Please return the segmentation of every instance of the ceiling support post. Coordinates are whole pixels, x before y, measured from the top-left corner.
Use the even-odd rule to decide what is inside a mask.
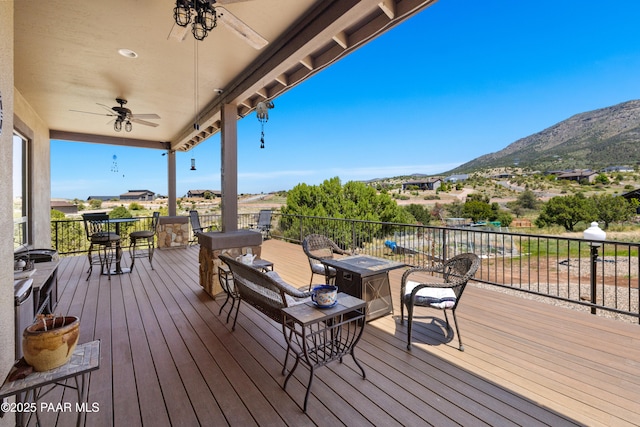
[[[174,150],[169,150],[167,154],[167,164],[168,186],[168,216],[176,216],[177,199],[176,196],[176,154]]]
[[[237,179],[238,175],[237,158],[237,104],[223,104],[221,111],[221,182],[222,199],[221,202],[222,232],[230,232],[237,231],[238,201]]]

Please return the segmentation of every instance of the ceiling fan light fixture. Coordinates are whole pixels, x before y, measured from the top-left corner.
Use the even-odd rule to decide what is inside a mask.
[[[195,16],[194,21],[192,25],[192,33],[195,39],[201,41],[205,39],[208,34],[208,32],[204,24],[204,17],[199,14]]]
[[[132,128],[132,125],[130,121],[128,119],[125,124],[125,131],[127,132],[131,132]]]
[[[118,119],[116,119],[116,121],[114,123],[114,129],[116,132],[120,132],[122,129],[122,121]]]
[[[215,28],[217,24],[217,15],[215,9],[211,5],[207,3],[205,7],[204,7],[198,11],[198,15],[201,19],[201,22],[203,26],[208,32]]]
[[[174,9],[174,19],[177,25],[185,27],[190,23],[191,19],[191,4],[189,1],[181,0],[177,0],[176,5]]]

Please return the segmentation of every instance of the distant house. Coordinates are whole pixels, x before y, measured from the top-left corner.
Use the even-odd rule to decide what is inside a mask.
[[[127,201],[152,201],[155,197],[155,193],[148,190],[129,190],[128,192],[120,195],[120,200]]]
[[[509,179],[513,177],[514,175],[510,173],[500,173],[493,176],[494,179]]]
[[[629,166],[610,166],[603,169],[603,172],[607,173],[622,172],[634,172],[634,168]]]
[[[469,178],[469,174],[458,174],[456,175],[452,175],[448,177],[445,178],[445,182],[454,183],[465,181]]]
[[[590,183],[594,181],[598,173],[590,170],[575,170],[577,171],[567,172],[563,173],[557,176],[557,179],[562,179],[575,181],[579,181],[586,180]]]
[[[441,185],[443,181],[439,178],[430,178],[425,180],[421,180],[407,181],[402,184],[402,190],[405,190],[410,187],[416,187],[421,190],[437,190]]]
[[[78,212],[78,206],[67,201],[61,201],[51,200],[50,205],[51,209],[54,209],[61,212],[65,214],[77,214]]]
[[[636,189],[623,194],[621,194],[621,196],[630,201],[633,199],[638,200],[636,201],[640,202],[640,189]],[[636,213],[640,214],[640,207],[639,205],[636,209]]]
[[[106,201],[113,200],[119,200],[119,196],[89,196],[87,199],[87,201],[96,200]]]
[[[210,193],[216,197],[221,198],[222,194],[220,190],[189,190],[187,193],[187,197],[190,198],[204,198],[206,197],[206,193]]]

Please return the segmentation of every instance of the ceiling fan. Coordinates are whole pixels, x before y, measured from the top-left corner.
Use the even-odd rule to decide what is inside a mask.
[[[203,40],[212,29],[216,27],[218,20],[235,34],[246,42],[255,49],[261,49],[268,44],[268,41],[246,24],[222,6],[216,6],[216,4],[227,4],[245,1],[248,0],[176,0],[176,5],[173,11],[174,19],[174,23],[168,38],[172,38],[178,41],[183,41],[190,29],[196,39]]]
[[[132,129],[132,123],[136,123],[147,126],[158,127],[158,123],[150,122],[143,119],[160,119],[160,116],[156,114],[133,114],[129,108],[123,107],[128,101],[122,98],[116,98],[116,102],[120,105],[117,106],[109,107],[103,104],[97,103],[108,111],[108,113],[99,113],[75,110],[69,110],[71,111],[89,114],[108,116],[115,117],[114,126],[115,131],[120,132],[124,126],[125,131],[130,132]]]

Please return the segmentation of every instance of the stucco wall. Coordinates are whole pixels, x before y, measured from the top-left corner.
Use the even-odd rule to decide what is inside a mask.
[[[31,150],[30,157],[31,165],[30,169],[31,173],[29,186],[30,190],[31,204],[30,208],[32,247],[37,248],[51,248],[50,207],[51,192],[50,165],[50,148],[49,129],[18,91],[14,89],[14,112],[18,119],[14,124],[15,128],[28,136],[31,141]]]
[[[0,191],[0,355],[0,376],[2,380],[6,377],[14,360],[14,317],[13,294],[13,219],[12,192],[9,186],[3,186],[3,191]],[[2,132],[0,136],[0,162],[3,166],[0,170],[0,183],[12,183],[12,169],[13,87],[13,1],[0,1],[0,93],[2,97],[3,117]],[[13,416],[5,416],[0,421],[0,426],[9,426],[15,423]]]

